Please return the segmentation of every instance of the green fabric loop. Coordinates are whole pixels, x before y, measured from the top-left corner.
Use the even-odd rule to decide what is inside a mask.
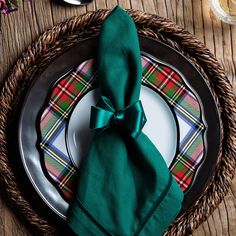
[[[90,128],[95,129],[101,129],[103,130],[111,126],[120,126],[118,127],[125,129],[134,139],[138,136],[146,122],[146,117],[140,100],[122,110],[116,111],[108,98],[102,96],[96,107],[92,106],[91,111]]]

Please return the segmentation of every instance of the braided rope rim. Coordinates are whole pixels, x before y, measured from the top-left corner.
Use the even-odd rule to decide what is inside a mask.
[[[135,10],[128,10],[128,12],[133,18],[136,24],[139,34],[163,41],[176,49],[188,57],[201,72],[208,81],[216,99],[221,113],[223,137],[219,161],[213,178],[202,195],[190,209],[177,219],[169,228],[165,235],[184,235],[188,234],[198,227],[214,210],[222,200],[227,193],[233,176],[236,165],[236,104],[232,89],[223,69],[215,58],[203,44],[191,34],[167,19]],[[37,41],[30,45],[18,60],[10,73],[3,86],[0,96],[0,104],[2,104],[0,112],[0,179],[3,187],[14,205],[30,224],[42,235],[53,235],[57,233],[55,226],[48,223],[45,217],[39,214],[35,208],[25,198],[17,182],[14,171],[11,167],[8,155],[7,144],[7,128],[17,106],[24,97],[25,93],[34,77],[41,70],[54,58],[62,52],[72,46],[78,43],[80,40],[98,35],[101,23],[105,18],[110,10],[100,10],[95,12],[89,12],[83,15],[71,18],[55,26],[39,37]]]

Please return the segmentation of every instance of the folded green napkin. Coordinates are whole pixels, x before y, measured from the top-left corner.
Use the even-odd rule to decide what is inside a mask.
[[[92,107],[90,127],[98,130],[92,142],[89,150],[81,165],[78,182],[78,187],[73,201],[70,207],[70,211],[67,222],[77,235],[83,236],[92,235],[118,235],[125,236],[140,235],[155,236],[162,235],[175,218],[181,208],[183,197],[183,192],[173,178],[160,153],[146,135],[141,131],[146,121],[145,115],[139,99],[142,69],[139,45],[135,24],[129,15],[119,7],[116,7],[109,15],[102,25],[99,42],[97,58],[98,73],[102,97],[96,107]]]

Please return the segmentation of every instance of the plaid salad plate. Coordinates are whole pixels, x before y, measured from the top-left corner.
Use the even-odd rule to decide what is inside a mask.
[[[76,185],[79,170],[74,164],[69,154],[65,138],[67,125],[74,107],[86,93],[99,86],[97,79],[97,74],[94,68],[94,61],[91,59],[85,61],[77,67],[65,77],[60,80],[53,86],[49,100],[42,113],[40,119],[40,132],[41,136],[40,143],[40,147],[43,158],[45,168],[50,177],[67,202],[71,199]],[[171,172],[183,191],[187,190],[193,181],[196,172],[204,157],[204,137],[205,126],[203,122],[202,115],[199,102],[192,89],[187,85],[183,76],[178,70],[168,65],[162,63],[144,53],[142,59],[143,72],[142,83],[155,91],[162,96],[171,108],[176,119],[179,135],[176,153],[174,158],[169,168]]]

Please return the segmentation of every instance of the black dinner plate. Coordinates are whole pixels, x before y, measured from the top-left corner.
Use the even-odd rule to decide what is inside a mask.
[[[81,63],[96,56],[97,42],[97,38],[91,38],[80,42],[55,59],[41,74],[36,77],[27,95],[23,106],[19,123],[19,147],[22,160],[27,174],[32,184],[40,196],[49,207],[62,218],[66,219],[66,215],[69,207],[69,205],[61,195],[55,186],[50,180],[46,172],[42,167],[41,159],[42,157],[39,151],[38,143],[39,129],[38,125],[40,116],[50,93],[50,90],[55,83],[69,73],[73,69]],[[199,71],[182,55],[174,49],[163,43],[144,37],[140,37],[140,43],[141,51],[149,54],[170,65],[174,65],[187,80],[187,82],[191,87],[198,98],[204,117],[204,122],[206,125],[206,130],[204,136],[204,140],[206,147],[203,160],[200,165],[195,174],[194,179],[191,185],[185,193],[184,204],[183,202],[182,212],[186,211],[196,200],[203,192],[214,171],[217,162],[219,149],[221,140],[220,125],[220,119],[216,104],[209,88]]]

